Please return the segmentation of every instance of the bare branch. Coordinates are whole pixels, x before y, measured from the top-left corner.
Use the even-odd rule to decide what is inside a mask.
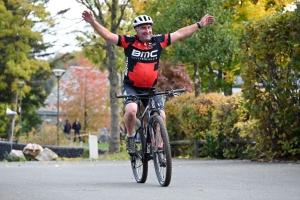
[[[110,12],[112,8],[111,6],[107,0],[104,0],[106,5],[108,6],[109,10]],[[114,3],[113,2],[113,4],[114,4]]]
[[[120,25],[122,19],[123,19],[125,12],[126,8],[129,6],[130,0],[128,0],[122,5],[120,5],[120,14],[121,12],[120,16],[115,24],[112,24],[112,32],[116,33],[118,28]],[[116,2],[116,6],[118,4],[117,0]],[[117,13],[116,11],[115,13]]]

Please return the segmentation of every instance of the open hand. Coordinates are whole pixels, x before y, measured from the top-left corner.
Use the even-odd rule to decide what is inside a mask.
[[[93,13],[90,11],[85,10],[84,12],[83,10],[82,17],[86,22],[92,23],[95,19]]]
[[[202,27],[203,27],[209,24],[215,23],[214,22],[214,17],[210,15],[206,14],[200,21],[201,28]]]

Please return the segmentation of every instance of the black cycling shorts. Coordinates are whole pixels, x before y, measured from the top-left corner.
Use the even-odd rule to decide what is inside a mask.
[[[124,85],[122,89],[122,94],[124,95],[135,94],[139,94],[148,93],[149,88],[138,88],[130,85],[124,84]],[[155,104],[157,109],[162,110],[164,110],[164,102],[162,96],[159,95],[154,97]],[[128,103],[133,103],[131,102],[138,103],[132,100],[134,99],[128,98],[124,98],[124,103],[125,107]],[[142,102],[145,108],[148,104],[149,99],[141,99]]]

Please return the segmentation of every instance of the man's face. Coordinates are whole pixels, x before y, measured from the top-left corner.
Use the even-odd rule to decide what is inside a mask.
[[[136,32],[137,35],[142,42],[146,42],[151,40],[152,34],[152,25],[148,24],[143,24],[145,25],[140,25],[139,27],[135,28]]]

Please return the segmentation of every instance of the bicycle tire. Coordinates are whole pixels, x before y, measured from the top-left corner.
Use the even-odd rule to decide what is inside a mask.
[[[143,130],[140,129],[137,133],[136,135],[140,137],[140,141],[136,140],[136,153],[133,155],[131,155],[131,165],[134,177],[137,183],[145,183],[147,179],[148,173],[148,161],[146,157],[145,159],[145,153],[144,155],[143,150],[145,147],[146,146],[144,138]],[[135,133],[138,130],[141,125],[141,123],[139,119],[136,119],[136,121],[134,129]]]
[[[165,187],[169,185],[171,181],[172,171],[172,166],[171,149],[168,135],[166,127],[164,122],[160,116],[157,115],[152,117],[152,129],[154,134],[155,140],[154,144],[156,148],[153,148],[153,160],[156,174],[158,181],[160,185]],[[163,145],[162,149],[158,149],[158,145],[159,145],[157,141],[158,134],[161,134],[162,142],[163,140]],[[157,127],[159,127],[161,131],[158,131]]]

